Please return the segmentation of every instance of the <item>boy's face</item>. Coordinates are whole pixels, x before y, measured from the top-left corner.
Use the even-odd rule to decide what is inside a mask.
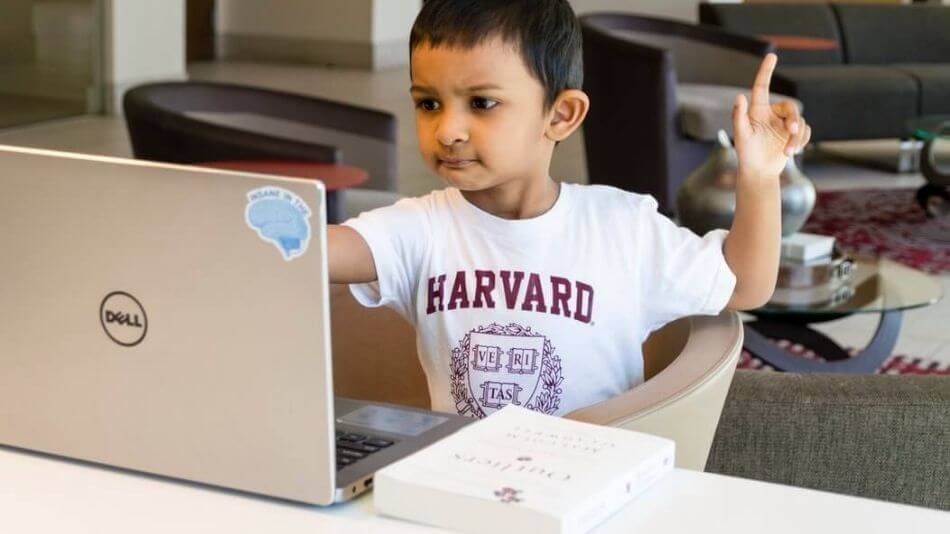
[[[471,49],[441,47],[433,48],[423,43],[412,50],[411,73],[411,94],[416,106],[417,135],[422,156],[431,169],[450,184],[464,191],[483,191],[514,180],[546,179],[554,142],[545,136],[545,126],[548,119],[543,106],[544,88],[528,71],[517,49],[499,39],[491,39]]]

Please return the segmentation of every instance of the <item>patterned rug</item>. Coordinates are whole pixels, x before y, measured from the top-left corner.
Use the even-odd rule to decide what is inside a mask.
[[[815,208],[801,231],[834,236],[839,247],[846,252],[882,256],[914,268],[936,274],[950,271],[950,216],[934,219],[928,219],[915,200],[916,189],[869,189],[819,192]]]
[[[950,376],[950,363],[944,363],[919,357],[900,354],[896,354],[886,359],[875,374],[906,375],[933,375]],[[736,368],[754,370],[775,371],[773,367],[754,355],[750,354],[747,350],[743,350]],[[811,350],[787,340],[771,340],[779,346],[803,358],[814,360],[824,360]],[[848,348],[847,351],[853,355],[858,349]]]

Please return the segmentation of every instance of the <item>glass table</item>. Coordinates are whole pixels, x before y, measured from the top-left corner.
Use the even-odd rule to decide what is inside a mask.
[[[894,349],[901,328],[903,311],[935,304],[943,295],[942,286],[936,277],[884,258],[854,257],[853,273],[850,279],[832,290],[813,288],[794,290],[777,289],[772,301],[760,308],[749,311],[757,320],[744,322],[746,349],[779,370],[797,372],[874,373]],[[876,331],[866,347],[853,356],[832,340],[808,325],[837,319],[859,313],[872,313],[881,316]],[[825,361],[808,359],[788,351],[768,339],[785,339],[803,345],[823,357]]]
[[[907,124],[907,128],[913,137],[924,142],[920,155],[920,171],[928,182],[917,191],[917,201],[929,216],[936,217],[950,214],[950,165],[941,166],[937,161],[937,153],[936,146],[938,142],[950,143],[950,115],[929,115],[910,120]]]

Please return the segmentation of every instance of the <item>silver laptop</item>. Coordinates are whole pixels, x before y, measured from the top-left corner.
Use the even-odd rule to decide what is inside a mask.
[[[254,493],[322,505],[345,500],[371,487],[375,470],[455,431],[470,420],[458,416],[332,397],[324,189],[319,182],[0,146],[0,444]]]

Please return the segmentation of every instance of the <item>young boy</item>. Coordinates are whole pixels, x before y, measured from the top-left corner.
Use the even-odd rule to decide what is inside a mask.
[[[659,214],[654,198],[607,187],[560,184],[548,175],[554,146],[580,127],[590,104],[582,90],[580,25],[566,0],[427,0],[415,22],[410,39],[412,96],[416,105],[417,135],[423,159],[450,187],[372,211],[329,229],[330,281],[348,284],[364,306],[391,306],[416,327],[418,348],[434,409],[481,418],[510,403],[550,414],[563,414],[621,393],[643,381],[642,343],[651,331],[681,316],[758,307],[770,297],[776,280],[780,237],[780,199],[778,177],[792,151],[808,142],[809,130],[794,105],[768,104],[768,85],[776,60],[771,54],[762,62],[749,102],[739,95],[734,110],[735,143],[740,160],[735,220],[730,231],[717,230],[701,238]]]

